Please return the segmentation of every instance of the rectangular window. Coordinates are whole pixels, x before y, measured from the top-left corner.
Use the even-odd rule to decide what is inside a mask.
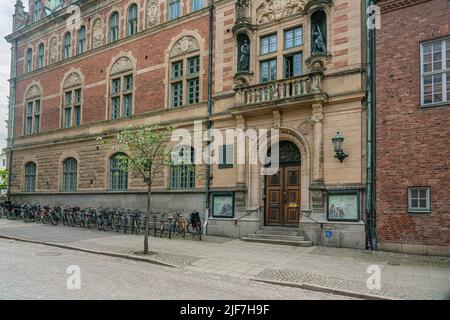
[[[275,81],[277,78],[277,61],[276,59],[272,59],[272,60],[261,62],[260,69],[261,79],[261,83],[269,82],[271,81]]]
[[[302,46],[303,42],[303,36],[302,29],[303,28],[300,27],[296,28],[285,31],[285,49],[290,49],[290,48]]]
[[[75,126],[79,126],[81,123],[81,110],[80,106],[75,106],[74,109],[74,124]]]
[[[120,90],[121,86],[121,82],[120,84],[121,79],[113,79],[112,82],[112,94],[120,94],[121,88]]]
[[[125,84],[124,88],[125,92],[131,92],[133,88],[133,76],[131,75],[127,76],[125,76]]]
[[[190,104],[194,104],[199,102],[199,78],[195,79],[188,80],[188,92],[189,96],[188,103]]]
[[[261,38],[260,44],[261,46],[260,53],[262,54],[266,54],[274,52],[278,51],[277,50],[277,36],[275,33],[274,35],[266,36]]]
[[[203,8],[203,0],[191,0],[191,4],[192,12],[198,11],[199,10]]]
[[[199,73],[200,69],[200,59],[198,56],[193,58],[188,59],[189,75],[196,75]]]
[[[302,73],[302,55],[303,54],[299,53],[298,54],[288,55],[290,56],[285,56],[285,72],[284,77],[287,78],[296,77],[301,75]]]
[[[408,212],[413,213],[428,213],[431,211],[430,200],[430,187],[412,187],[408,189]]]
[[[42,8],[41,4],[41,0],[35,0],[34,3],[34,21],[36,21],[40,20],[41,16],[41,12]]]
[[[446,39],[423,44],[421,46],[421,86],[422,98],[421,104],[424,106],[449,102],[450,96],[450,39]]]
[[[180,15],[180,0],[169,0],[169,20],[175,19],[179,17]]]
[[[226,168],[232,168],[234,160],[233,162],[234,157],[233,150],[233,145],[224,145],[220,147],[219,152],[219,169]]]
[[[132,114],[132,95],[125,95],[124,98],[124,117],[130,117]]]
[[[180,62],[176,62],[172,64],[172,79],[177,79],[182,77],[183,75],[183,63],[181,60]]]
[[[118,119],[120,116],[120,97],[113,97],[111,101],[112,115],[112,119]]]
[[[172,84],[172,107],[181,107],[182,105],[182,97],[183,95],[182,82],[180,82]]]

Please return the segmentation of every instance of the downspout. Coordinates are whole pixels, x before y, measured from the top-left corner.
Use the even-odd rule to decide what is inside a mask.
[[[375,89],[376,78],[375,69],[375,28],[370,28],[368,23],[372,13],[368,11],[369,7],[374,5],[374,0],[366,0],[365,6],[366,44],[366,57],[367,61],[366,74],[366,152],[366,208],[366,237],[367,249],[377,250],[376,231],[376,186],[375,173],[376,159],[375,146],[376,142],[375,137]]]
[[[211,120],[212,112],[212,92],[213,62],[213,34],[214,12],[214,0],[210,0],[209,13],[209,45],[208,68],[208,95],[207,110],[208,114],[207,127],[208,140],[207,142],[208,154],[210,154],[211,132],[212,124]],[[210,212],[210,193],[211,171],[211,165],[209,160],[206,166],[206,175],[205,198],[205,220],[203,230],[204,235],[207,235],[207,231],[208,223]]]
[[[10,114],[8,126],[9,130],[9,143],[8,150],[9,148],[8,171],[8,177],[7,200],[10,201],[11,199],[11,184],[13,152],[14,139],[15,121],[15,113],[16,95],[16,91],[17,59],[18,41],[16,38],[14,45],[11,60],[12,60],[11,73],[11,96],[9,100],[9,114]]]

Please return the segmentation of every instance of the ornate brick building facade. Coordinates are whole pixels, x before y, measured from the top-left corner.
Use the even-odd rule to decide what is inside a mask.
[[[299,0],[215,1],[213,7],[205,0],[98,0],[62,1],[62,5],[30,0],[28,14],[17,0],[13,32],[7,39],[12,45],[12,101],[9,151],[13,152],[11,193],[13,200],[56,204],[145,208],[145,187],[142,181],[129,174],[118,182],[111,173],[114,169],[114,150],[98,144],[97,136],[112,136],[123,128],[154,124],[171,125],[194,132],[193,120],[210,121],[214,129],[280,129],[280,149],[285,155],[281,170],[271,177],[261,176],[259,165],[228,163],[212,166],[210,187],[206,197],[205,177],[185,176],[181,168],[168,167],[161,175],[156,187],[155,208],[167,210],[190,208],[205,209],[206,198],[211,202],[208,220],[208,234],[245,237],[266,226],[277,226],[280,232],[295,229],[316,244],[365,248],[364,186],[365,180],[365,111],[364,104],[362,8],[359,0]],[[350,157],[339,161],[331,141],[338,132],[345,138],[344,150]],[[66,22],[79,12],[81,20],[75,28]],[[220,151],[236,156],[228,141]],[[211,96],[208,89],[209,69],[211,73]],[[67,13],[66,8],[71,4],[78,7]],[[203,172],[206,166],[198,165],[195,170]],[[213,63],[209,65],[210,52]]]
[[[377,140],[376,176],[377,190],[377,237],[381,249],[424,254],[437,254],[450,255],[450,149],[448,145],[450,138],[450,38],[450,25],[449,21],[450,3],[446,0],[413,0],[409,1],[377,1],[381,9],[381,30],[377,30],[376,42],[377,98],[377,112],[376,116]]]

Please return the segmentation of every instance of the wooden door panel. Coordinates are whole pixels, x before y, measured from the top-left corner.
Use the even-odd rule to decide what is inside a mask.
[[[286,191],[286,202],[284,203],[283,218],[283,225],[298,225],[299,220],[300,208],[300,167],[298,166],[284,168],[284,178],[285,184],[283,187],[285,193]]]

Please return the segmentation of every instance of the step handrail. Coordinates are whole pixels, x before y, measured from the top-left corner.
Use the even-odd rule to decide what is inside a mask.
[[[240,217],[235,220],[235,225],[237,225],[238,221],[243,218],[253,213],[258,211],[259,215],[261,213],[261,209],[265,207],[263,206],[261,206],[257,208],[247,212],[246,214]]]

